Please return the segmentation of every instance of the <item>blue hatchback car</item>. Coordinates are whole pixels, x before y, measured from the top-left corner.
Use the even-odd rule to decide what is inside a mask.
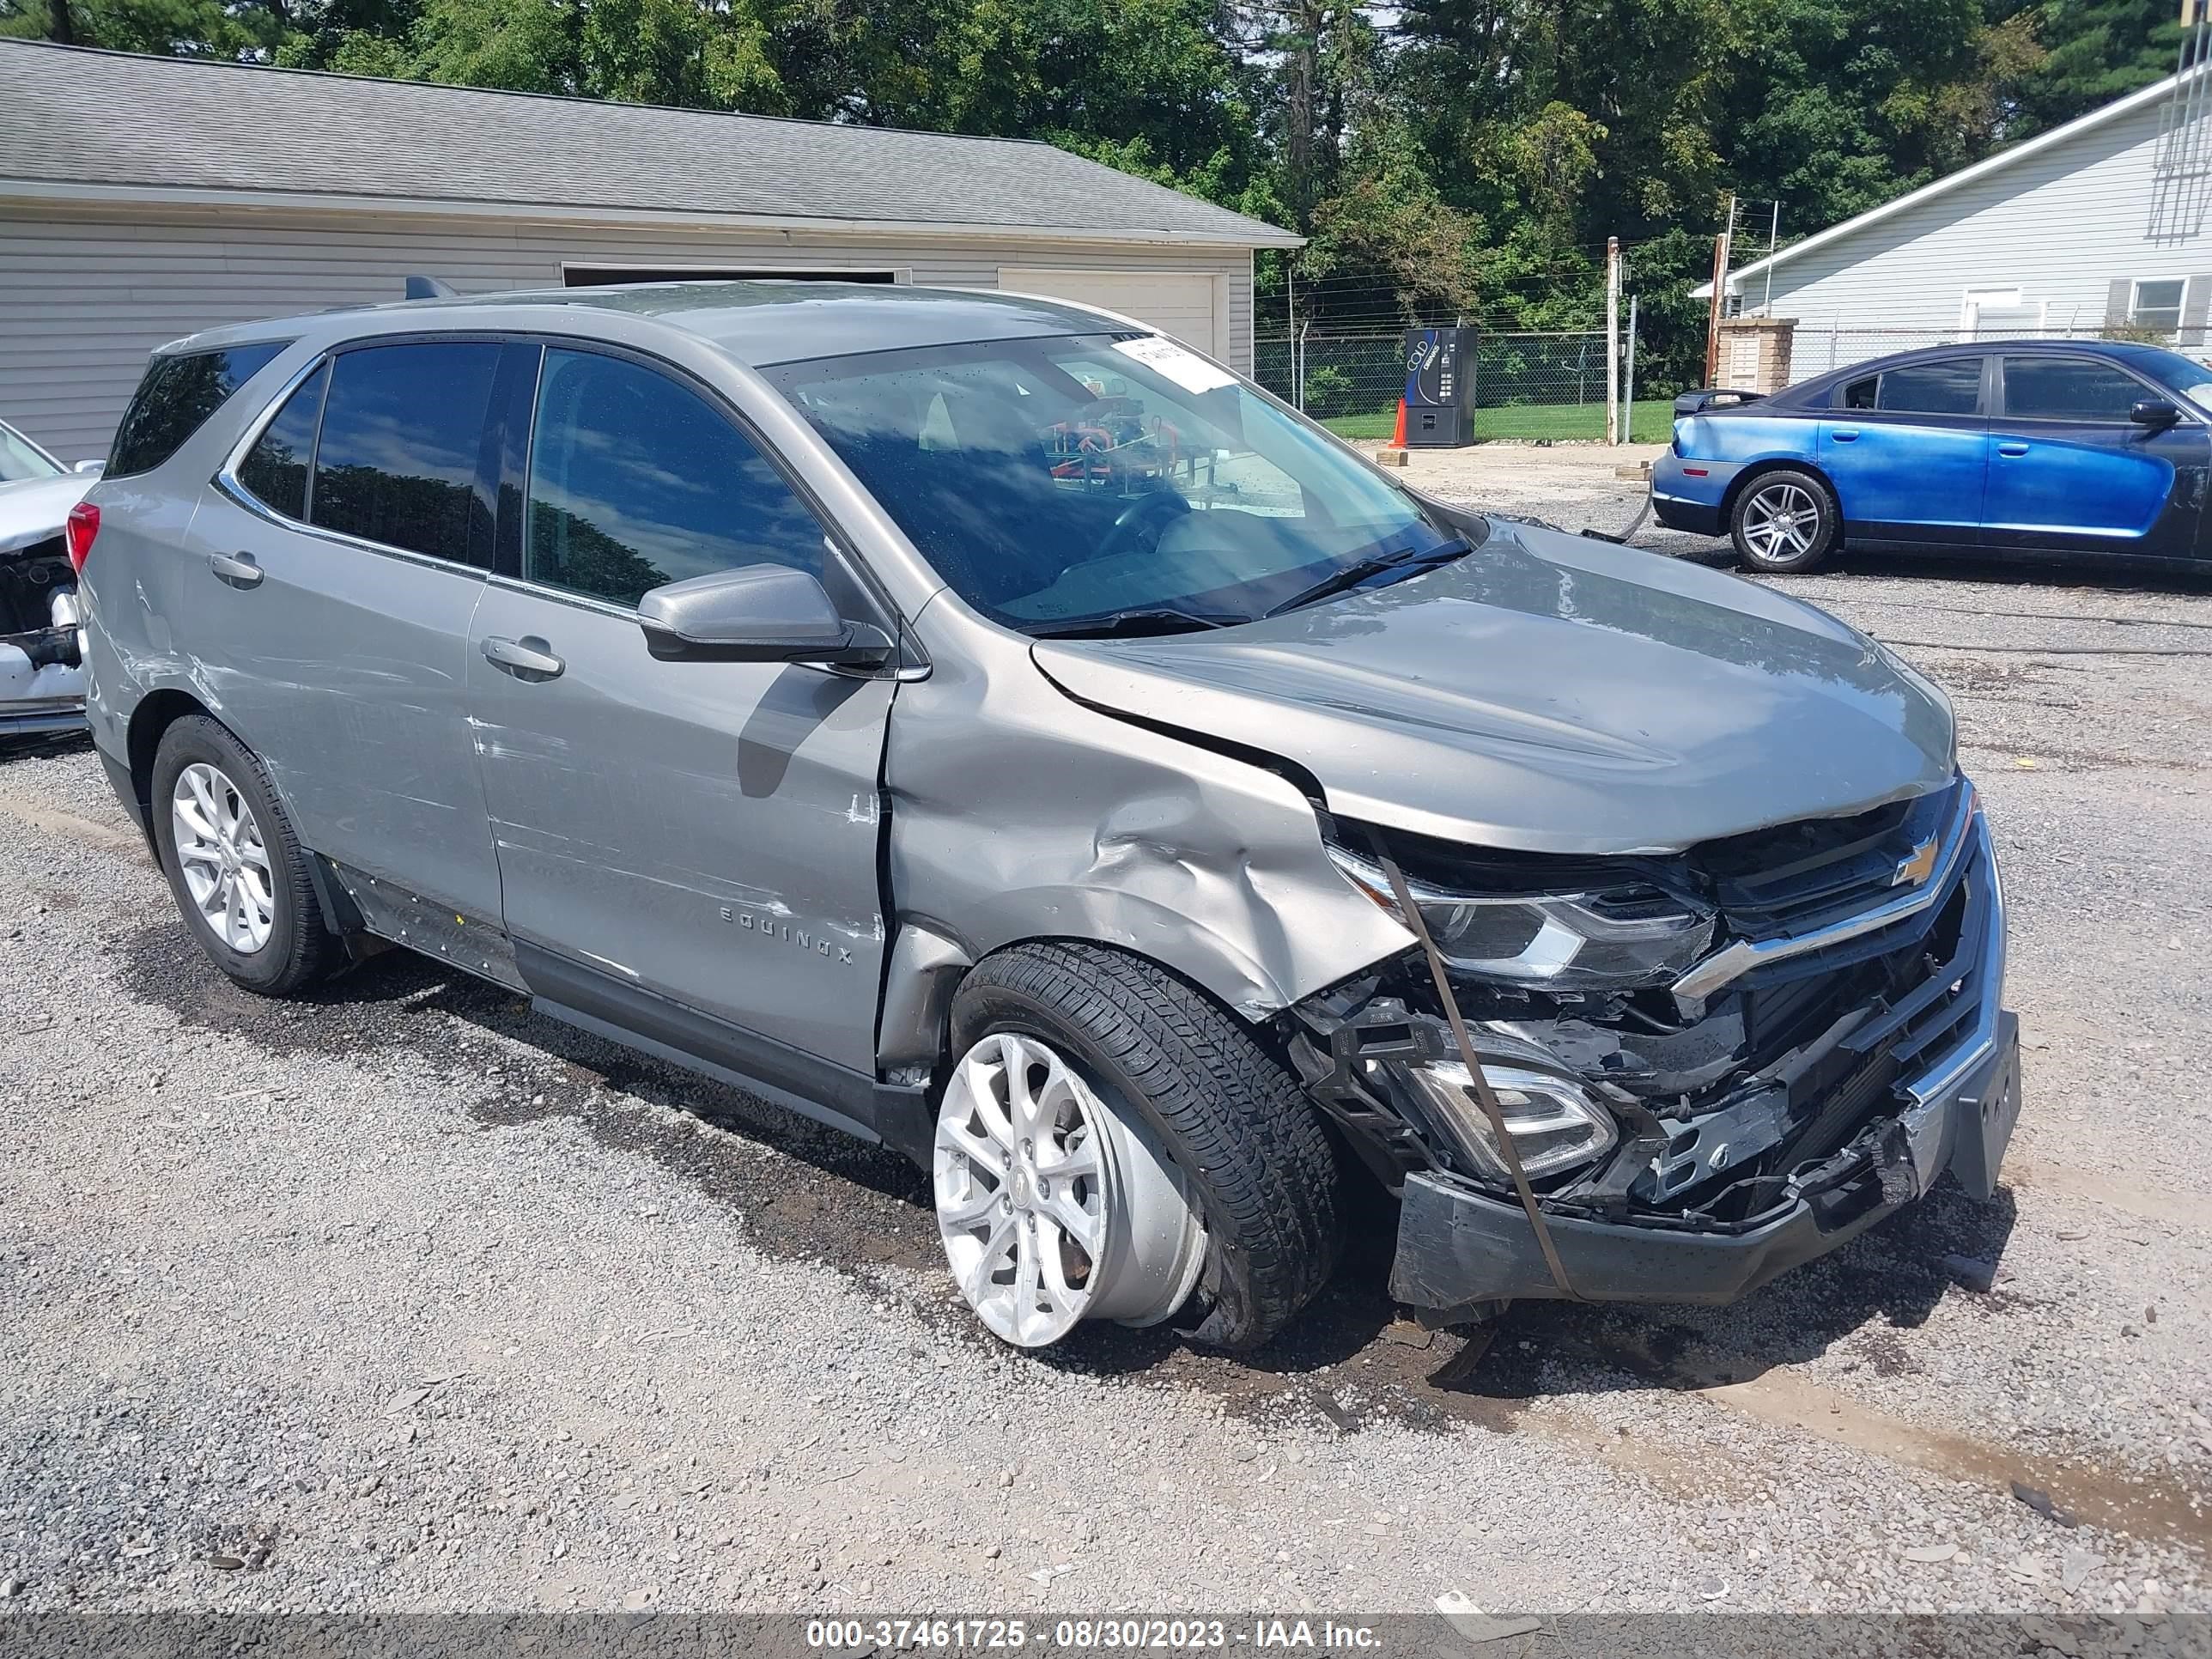
[[[2112,342],[2005,341],[1929,349],[1852,365],[1761,399],[1727,392],[1695,392],[1676,400],[1672,447],[1653,467],[1653,510],[1662,526],[1731,538],[1742,565],[1762,573],[1808,571],[1839,550],[1959,552],[2050,560],[2084,554],[2212,570],[2212,520],[2204,513],[2208,467],[2212,467],[2212,368],[2162,347]]]

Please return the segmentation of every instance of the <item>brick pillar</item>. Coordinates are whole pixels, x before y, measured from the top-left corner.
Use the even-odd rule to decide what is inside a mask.
[[[1789,385],[1796,319],[1746,316],[1723,319],[1720,325],[1717,385],[1722,387],[1765,393],[1776,392]]]

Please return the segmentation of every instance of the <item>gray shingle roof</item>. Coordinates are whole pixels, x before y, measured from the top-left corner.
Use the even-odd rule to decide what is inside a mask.
[[[35,42],[0,40],[0,180],[282,192],[531,206],[1068,230],[1084,234],[1274,246],[1295,242],[1285,231],[1041,143],[685,111],[58,47]]]

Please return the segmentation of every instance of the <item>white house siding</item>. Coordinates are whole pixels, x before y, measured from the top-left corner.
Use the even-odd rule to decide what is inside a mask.
[[[1784,261],[1773,269],[1771,315],[1797,319],[1792,375],[1800,380],[1854,361],[1936,343],[1961,328],[1968,291],[2020,289],[2024,312],[2007,312],[1994,327],[1998,333],[2094,332],[2124,317],[2128,284],[2137,279],[2188,278],[2182,343],[2192,351],[2203,346],[2208,305],[2212,305],[2212,230],[2208,230],[2203,180],[2185,214],[2165,205],[2163,235],[2152,236],[2159,106],[2149,103]],[[1741,273],[1734,286],[1747,310],[1766,310],[1765,272]]]
[[[891,270],[915,283],[995,289],[1001,267],[1205,275],[1223,294],[1216,347],[1227,362],[1249,369],[1252,351],[1251,260],[1248,249],[1195,243],[1158,246],[1013,238],[929,240],[849,234],[817,236],[743,228],[683,230],[350,212],[321,214],[196,208],[64,208],[0,201],[0,414],[69,461],[101,455],[154,347],[215,325],[400,298],[407,275],[438,276],[465,293],[562,283],[563,264],[627,266]]]

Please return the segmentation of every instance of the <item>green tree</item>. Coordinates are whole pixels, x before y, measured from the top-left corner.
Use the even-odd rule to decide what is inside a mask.
[[[2011,0],[1995,8],[2000,19],[2030,32],[2044,50],[2043,61],[2020,87],[2007,128],[2007,137],[2024,137],[2069,121],[2175,71],[2180,47],[2179,7],[2171,0]]]

